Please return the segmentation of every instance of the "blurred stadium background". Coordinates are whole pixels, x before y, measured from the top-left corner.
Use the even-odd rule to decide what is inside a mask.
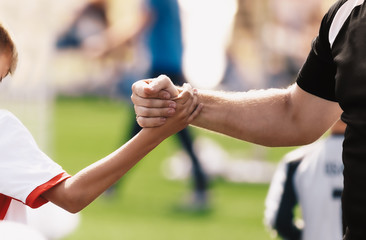
[[[19,53],[19,65],[15,75],[0,84],[0,107],[8,109],[17,115],[30,130],[43,150],[72,174],[109,153],[125,141],[129,133],[131,108],[127,95],[121,97],[117,92],[121,78],[127,79],[134,70],[139,71],[143,68],[146,60],[137,55],[137,44],[132,43],[114,54],[101,59],[95,59],[76,51],[59,51],[54,47],[58,36],[86,1],[60,0],[49,1],[45,0],[0,0],[0,22],[13,34]],[[184,211],[177,206],[190,190],[190,182],[185,169],[189,168],[174,138],[170,138],[150,154],[120,182],[117,193],[113,196],[103,195],[81,213],[81,221],[75,230],[64,239],[76,239],[170,239],[270,239],[273,234],[267,231],[262,223],[265,197],[271,175],[276,163],[290,148],[266,148],[250,144],[199,129],[194,129],[197,149],[205,160],[206,171],[210,172],[210,208],[204,211]],[[320,18],[333,1],[327,0],[296,1],[292,0],[262,0],[258,1],[240,0],[180,0],[186,48],[184,67],[188,80],[196,87],[237,91],[276,86],[289,85],[309,50],[311,40],[316,34]],[[122,32],[134,26],[140,2],[135,0],[109,0],[108,16],[110,21],[119,25]],[[124,86],[128,88],[131,82],[125,81]]]

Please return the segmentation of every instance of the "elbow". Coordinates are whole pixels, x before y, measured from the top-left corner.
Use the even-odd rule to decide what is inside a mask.
[[[301,131],[301,129],[297,127],[295,127],[295,129],[290,131],[286,130],[281,130],[276,134],[274,134],[270,137],[266,138],[266,141],[257,142],[253,141],[254,143],[262,145],[268,147],[285,147],[300,146],[310,144],[314,142],[320,138],[323,135],[317,132],[312,132],[308,130]]]
[[[316,127],[301,127],[303,128],[300,127],[299,126],[297,131],[295,131],[295,135],[293,138],[293,145],[296,146],[305,145],[310,144],[318,140],[326,131],[327,130],[321,129],[316,129]]]
[[[69,186],[68,181],[70,179],[66,179],[66,180],[49,189],[42,194],[45,199],[57,205],[67,211],[74,214],[79,212],[92,202],[93,197],[87,194],[87,192],[82,189],[76,189]]]
[[[75,214],[79,212],[85,208],[88,204],[85,201],[79,194],[72,193],[70,194],[65,194],[63,200],[63,202],[61,206],[63,209],[73,214]]]
[[[310,144],[318,140],[322,135],[323,134],[315,134],[310,136],[309,136],[301,141],[301,143],[297,145],[305,145]]]
[[[294,136],[294,137],[289,144],[286,145],[289,146],[301,146],[310,144],[318,140],[321,136],[322,135],[317,134],[299,133],[298,132],[298,136]]]
[[[79,206],[73,205],[75,206],[71,206],[65,209],[67,211],[70,213],[74,214],[78,213],[83,209],[85,208],[81,206]]]
[[[65,210],[70,213],[74,214],[78,213],[86,207],[86,204],[85,206],[77,204],[70,204],[67,206],[63,207],[64,209]]]
[[[288,124],[285,124],[285,129],[282,129],[282,131],[287,133],[287,137],[283,138],[287,140],[285,140],[284,146],[298,146],[310,144],[316,141],[327,131],[328,127],[322,124],[315,124],[310,120],[297,116],[293,116]]]

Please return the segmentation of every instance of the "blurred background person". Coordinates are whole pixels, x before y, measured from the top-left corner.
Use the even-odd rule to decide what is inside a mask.
[[[110,0],[85,0],[76,5],[69,17],[60,28],[55,43],[57,71],[64,74],[57,77],[58,90],[63,94],[72,95],[78,95],[85,94],[111,97],[115,92],[117,78],[121,75],[120,64],[127,62],[125,52],[129,52],[129,47],[126,39],[125,44],[121,44],[120,48],[109,46],[107,44],[108,38],[112,38],[115,36],[109,36],[111,31],[107,29],[113,24],[113,20],[110,16]],[[107,47],[113,49],[114,51],[107,52]],[[70,78],[73,82],[70,85]],[[130,33],[125,34],[130,36]]]
[[[322,17],[322,1],[316,0],[301,1],[299,0],[268,0],[265,20],[262,29],[262,51],[266,80],[265,87],[286,87],[292,83],[306,58],[307,54],[310,49],[310,42],[317,34],[319,23]]]
[[[170,77],[175,85],[182,85],[186,80],[183,71],[183,48],[182,29],[179,4],[177,0],[145,0],[143,3],[143,13],[145,17],[147,25],[143,35],[148,56],[150,60],[148,69],[145,78],[152,78],[164,74]],[[207,194],[208,186],[208,181],[197,156],[193,149],[193,137],[188,127],[176,134],[185,151],[189,154],[192,164],[193,186],[194,190],[192,195],[188,199],[187,207],[194,209],[205,209],[207,206],[208,198]],[[132,135],[134,135],[141,129],[135,120]]]
[[[77,10],[75,14],[71,19],[69,24],[67,24],[65,29],[61,33],[56,42],[56,47],[59,49],[75,48],[76,49],[82,48],[82,46],[86,40],[88,38],[105,30],[109,25],[109,20],[107,16],[107,1],[103,0],[89,0],[80,6],[80,9]]]
[[[287,154],[279,164],[271,183],[265,204],[265,224],[271,229],[278,233],[278,235],[284,239],[295,240],[341,240],[343,235],[342,224],[341,196],[343,188],[343,175],[342,146],[346,124],[340,120],[330,129],[330,135],[313,144],[301,147]],[[301,211],[302,221],[296,218],[296,208],[298,205]]]

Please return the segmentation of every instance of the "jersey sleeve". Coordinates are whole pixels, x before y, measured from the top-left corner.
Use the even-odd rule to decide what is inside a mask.
[[[47,200],[42,198],[41,194],[45,191],[69,177],[69,176],[58,164],[53,161],[44,153],[40,150],[32,136],[22,123],[13,115],[9,112],[1,110],[0,115],[0,193],[9,197],[27,204],[32,207],[38,207],[47,202]]]
[[[337,101],[335,94],[335,84],[336,66],[333,60],[329,38],[329,32],[331,24],[339,7],[346,1],[342,0],[334,4],[323,18],[318,35],[312,42],[310,52],[304,64],[300,70],[296,81],[298,86],[307,92],[319,97],[332,101]]]
[[[282,160],[277,168],[272,180],[270,186],[265,202],[265,224],[271,229],[276,231],[279,235],[285,239],[301,239],[301,230],[294,223],[294,211],[295,207],[298,203],[296,193],[293,182],[295,172],[303,157],[304,153],[301,148],[288,155]]]

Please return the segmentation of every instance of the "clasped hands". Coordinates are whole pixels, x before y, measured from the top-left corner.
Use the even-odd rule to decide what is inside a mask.
[[[134,107],[136,115],[136,120],[141,127],[146,128],[159,127],[171,122],[175,125],[181,126],[178,131],[182,129],[194,120],[199,114],[203,107],[203,104],[198,102],[197,90],[192,88],[189,84],[185,84],[181,87],[176,87],[166,75],[160,75],[159,77],[152,79],[140,80],[133,84],[131,99],[134,104]]]

